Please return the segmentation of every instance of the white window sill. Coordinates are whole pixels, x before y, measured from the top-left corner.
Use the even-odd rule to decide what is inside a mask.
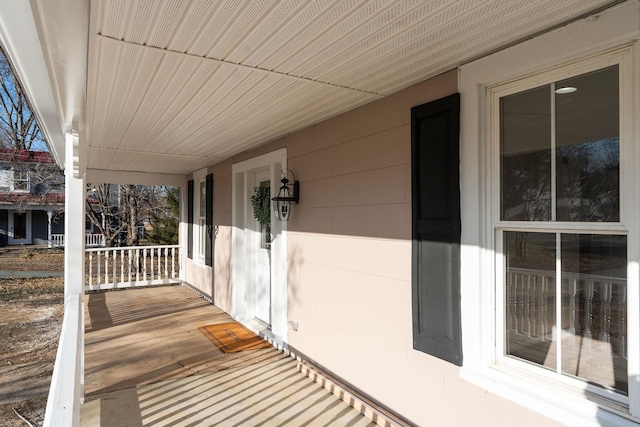
[[[626,407],[612,405],[605,409],[602,405],[598,404],[595,397],[589,397],[583,392],[579,390],[562,388],[546,382],[540,379],[492,367],[486,367],[479,371],[463,367],[460,371],[461,378],[492,393],[552,419],[570,426],[599,427],[638,427],[639,419],[635,419],[629,415]]]
[[[205,264],[205,262],[204,258],[194,258],[192,259],[188,259],[191,261],[192,265],[200,267],[210,267]]]

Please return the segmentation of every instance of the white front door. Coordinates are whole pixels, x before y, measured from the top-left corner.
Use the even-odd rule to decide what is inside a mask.
[[[249,294],[253,300],[255,318],[270,326],[271,322],[271,223],[263,225],[253,216],[253,205],[249,202],[249,206],[253,218],[250,224],[253,232],[253,238],[248,248],[251,253],[249,259],[254,258],[252,277],[252,288]],[[262,191],[266,188],[270,190],[271,186],[270,175],[270,170],[269,168],[253,173],[254,178],[249,194],[253,195],[258,188]]]
[[[14,211],[9,211],[8,226],[9,224],[8,243],[10,245],[27,244],[31,244],[31,212],[29,211],[20,212]]]
[[[277,189],[281,176],[281,170],[286,167],[286,149],[281,149],[233,165],[232,228],[233,265],[232,276],[233,290],[231,315],[251,328],[282,342],[287,342],[287,250],[286,223],[276,220],[272,210],[264,211],[264,215],[258,214],[263,219],[263,223],[271,222],[269,231],[258,221],[253,211],[252,198],[256,193],[256,188],[269,187],[271,194]],[[262,191],[262,195],[270,208],[272,195],[268,197]]]

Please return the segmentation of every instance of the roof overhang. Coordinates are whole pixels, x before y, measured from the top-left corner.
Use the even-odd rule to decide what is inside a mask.
[[[201,1],[139,1],[93,0],[89,2],[81,0],[36,0],[2,3],[0,16],[1,38],[24,83],[58,164],[64,153],[64,133],[76,133],[75,170],[142,172],[152,174],[183,175],[404,89],[470,61],[594,13],[620,2],[616,0],[551,0],[473,1],[454,0],[417,2],[412,0],[374,1],[239,2],[231,0]]]

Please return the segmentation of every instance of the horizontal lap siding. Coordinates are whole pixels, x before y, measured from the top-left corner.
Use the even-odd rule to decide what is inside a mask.
[[[457,92],[457,72],[450,72],[384,99],[304,129],[261,147],[209,167],[215,178],[213,211],[216,233],[214,245],[214,273],[215,305],[231,312],[232,293],[232,164],[283,148],[287,149],[288,165],[300,182],[300,201],[293,220],[288,223],[288,320],[298,323],[298,331],[289,330],[289,345],[417,425],[474,425],[480,418],[498,424],[505,422],[500,412],[512,414],[505,419],[528,419],[535,426],[542,418],[461,381],[458,367],[412,349],[411,265],[411,108]]]

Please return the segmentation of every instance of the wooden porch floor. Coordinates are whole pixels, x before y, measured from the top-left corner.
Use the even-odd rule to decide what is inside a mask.
[[[205,301],[195,293],[181,285],[89,294],[85,296],[85,402],[81,409],[81,425],[90,427],[131,426],[372,426],[376,424],[300,372],[297,361],[273,348],[230,354],[224,354],[197,329],[201,325],[233,321],[226,313]]]

